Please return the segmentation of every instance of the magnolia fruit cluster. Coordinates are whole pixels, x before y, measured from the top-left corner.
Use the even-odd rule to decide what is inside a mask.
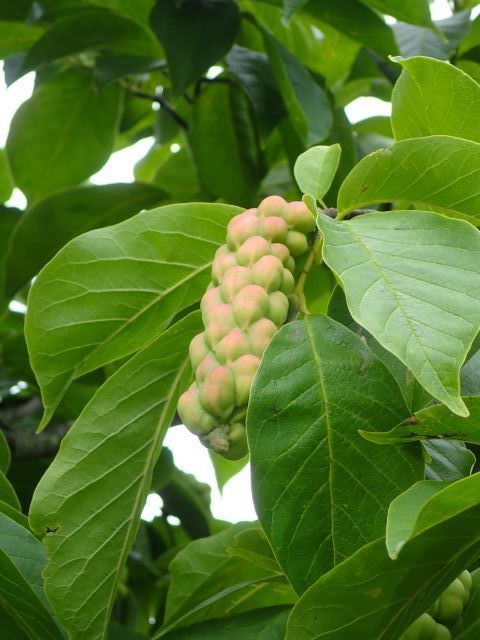
[[[288,202],[277,196],[270,196],[262,201],[257,209],[249,209],[230,220],[227,231],[227,243],[217,250],[212,267],[212,281],[201,301],[202,316],[205,329],[192,340],[189,351],[196,380],[179,399],[178,412],[184,424],[207,446],[231,459],[243,457],[247,452],[245,420],[251,385],[263,353],[274,334],[286,321],[289,308],[289,296],[294,292],[294,277],[295,259],[308,249],[307,236],[315,227],[314,217],[303,202]]]
[[[402,636],[400,640],[451,640],[452,636],[450,630],[460,619],[469,600],[472,581],[472,576],[466,569],[460,576],[451,583],[435,602],[428,612],[419,617]]]

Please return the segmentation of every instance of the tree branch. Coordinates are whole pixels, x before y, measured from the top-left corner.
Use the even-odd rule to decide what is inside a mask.
[[[188,131],[189,127],[188,123],[183,118],[174,108],[169,101],[160,94],[151,94],[143,91],[137,88],[129,87],[129,91],[134,95],[141,98],[147,99],[153,102],[157,103],[168,112],[177,124],[186,131]]]

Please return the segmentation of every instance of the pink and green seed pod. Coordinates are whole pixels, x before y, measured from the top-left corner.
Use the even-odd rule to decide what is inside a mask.
[[[250,209],[234,217],[228,225],[226,243],[217,250],[212,266],[212,282],[200,303],[205,331],[194,338],[190,346],[190,356],[195,375],[195,383],[179,398],[178,409],[180,417],[188,428],[199,436],[204,444],[230,459],[237,459],[247,454],[245,420],[251,386],[265,349],[277,330],[286,321],[289,308],[288,296],[294,291],[295,258],[307,250],[309,233],[315,229],[315,219],[303,202],[288,203],[278,195],[264,198],[257,209]]]

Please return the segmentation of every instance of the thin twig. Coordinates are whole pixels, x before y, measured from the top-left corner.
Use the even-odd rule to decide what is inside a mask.
[[[178,125],[186,131],[190,128],[187,122],[174,108],[167,99],[160,94],[151,94],[142,90],[135,88],[130,87],[129,90],[132,94],[138,97],[150,100],[157,103],[168,112]]]

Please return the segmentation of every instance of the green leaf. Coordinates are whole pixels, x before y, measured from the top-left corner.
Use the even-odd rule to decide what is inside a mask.
[[[385,58],[399,51],[390,28],[379,15],[360,2],[349,0],[337,0],[333,2],[318,2],[311,0],[304,6],[303,10],[307,16],[312,16],[321,20],[360,43],[369,49],[372,49]]]
[[[249,98],[258,123],[264,135],[268,135],[285,114],[285,109],[279,92],[272,74],[272,69],[266,54],[262,52],[257,52],[234,44],[227,57],[228,70],[235,75],[241,84],[243,89]]]
[[[480,142],[480,121],[474,116],[480,108],[480,85],[465,73],[451,64],[425,57],[414,57],[407,60],[398,60],[404,69],[394,88],[392,96],[392,124],[396,140],[441,134]]]
[[[478,509],[479,505],[478,499],[480,484],[480,475],[478,473],[453,483],[449,483],[426,481],[418,482],[393,501],[389,511],[386,533],[386,547],[391,558],[396,559],[409,541],[422,533],[427,531],[455,516],[463,513],[467,514],[472,509]]]
[[[404,630],[433,603],[436,598],[465,567],[478,559],[480,552],[480,509],[478,505],[479,479],[476,475],[447,486],[425,502],[418,514],[413,534],[402,542],[403,547],[397,560],[392,560],[387,553],[384,540],[379,540],[366,546],[320,579],[300,599],[291,614],[287,628],[286,640],[318,640],[323,637],[332,640],[351,640],[355,638],[367,638],[371,640],[398,640]]]
[[[2,500],[0,500],[0,512],[6,516],[26,529],[29,530],[28,519],[22,512],[8,504]]]
[[[0,59],[4,59],[14,54],[28,50],[41,36],[44,33],[42,28],[34,25],[26,24],[22,22],[6,21],[0,21],[0,55]],[[2,19],[0,13],[0,20]]]
[[[12,296],[22,287],[72,238],[91,229],[119,223],[142,210],[159,204],[166,196],[165,192],[151,185],[139,183],[130,184],[114,184],[99,186],[84,186],[62,191],[41,200],[27,210],[20,218],[11,239],[6,260],[6,290],[8,295]]]
[[[20,106],[12,121],[7,142],[7,151],[13,176],[16,184],[32,201],[55,190],[80,183],[100,168],[112,153],[115,133],[121,105],[121,94],[118,86],[112,85],[99,90],[95,88],[90,75],[78,70],[70,70],[59,74],[42,84],[29,100]]]
[[[22,65],[25,71],[35,69],[41,65],[72,55],[97,48],[114,47],[116,51],[125,54],[141,56],[150,56],[161,55],[161,51],[153,34],[136,22],[129,18],[104,9],[86,8],[86,9],[56,21],[33,46],[28,52]]]
[[[240,210],[229,205],[192,203],[171,205],[140,214],[115,226],[89,232],[71,241],[42,270],[30,291],[25,329],[32,365],[42,392],[46,412],[40,427],[46,425],[72,380],[103,365],[133,353],[159,334],[179,311],[199,300],[209,282],[211,266],[215,251],[224,241],[228,220]]]
[[[284,18],[287,23],[294,14],[302,8],[309,0],[283,0],[284,6]]]
[[[286,624],[290,608],[278,606],[261,609],[234,616],[229,616],[216,620],[204,622],[178,630],[171,631],[162,636],[165,640],[245,640],[251,638],[257,640],[284,640]]]
[[[278,566],[263,566],[254,559],[248,560],[243,557],[230,555],[228,548],[235,543],[237,535],[243,531],[252,529],[252,523],[238,523],[213,536],[192,542],[176,555],[170,566],[172,581],[167,597],[165,620],[165,625],[154,638],[163,638],[173,628],[179,628],[204,620],[246,612],[268,606],[292,604],[296,598],[295,593],[278,572]]]
[[[466,140],[445,136],[431,136],[400,141],[387,149],[381,149],[363,158],[349,174],[340,188],[338,206],[342,213],[376,203],[390,202],[396,200],[414,202],[417,207],[430,208],[449,216],[463,218],[477,225],[480,224],[480,191],[478,186],[480,177],[480,144]]]
[[[0,429],[0,472],[6,473],[10,464],[11,460],[11,455],[10,448],[3,432]]]
[[[371,447],[366,447],[356,431],[364,424],[370,424],[374,430],[386,421],[393,423],[408,412],[398,386],[390,373],[359,337],[332,319],[319,315],[288,324],[277,333],[268,347],[254,381],[247,417],[247,427],[251,456],[253,492],[258,516],[278,560],[296,591],[301,593],[323,573],[352,553],[362,544],[383,534],[388,506],[392,499],[423,474],[423,465],[417,450],[403,447],[390,451],[385,457]]]
[[[42,589],[42,578],[41,573],[46,563],[46,557],[42,546],[29,531],[0,512],[0,611],[2,622],[2,638],[6,628],[6,638],[37,640],[61,640],[65,637],[52,617]],[[14,633],[8,635],[9,631]]]
[[[282,571],[275,557],[264,532],[260,527],[253,527],[244,530],[237,534],[233,543],[227,550],[229,554],[235,556],[243,558],[257,565],[266,569],[272,573],[282,574]]]
[[[480,315],[480,291],[477,286],[479,266],[472,261],[472,254],[480,250],[480,232],[464,221],[454,220],[429,212],[394,211],[396,212],[366,214],[347,222],[336,222],[323,215],[318,216],[318,224],[324,236],[323,255],[325,261],[341,281],[352,317],[409,368],[423,387],[433,396],[448,406],[451,411],[462,416],[468,416],[468,411],[460,395],[459,370],[479,329]]]
[[[294,176],[301,191],[306,194],[311,194],[315,196],[317,200],[322,200],[325,195],[328,191],[331,185],[340,162],[341,148],[339,144],[335,144],[330,146],[316,146],[309,149],[298,157],[294,167]]]
[[[184,0],[181,4],[173,0],[159,0],[154,7],[150,20],[152,27],[165,49],[173,85],[177,94],[181,94],[187,87],[227,54],[234,42],[240,23],[240,14],[237,4],[230,0],[217,0],[213,3],[205,0]]]
[[[372,433],[361,432],[361,435],[370,441],[380,444],[402,443],[431,438],[442,437],[446,439],[461,440],[480,445],[480,396],[467,397],[462,398],[469,413],[469,417],[467,418],[452,414],[450,410],[444,405],[437,404],[418,411],[412,416],[389,431]]]
[[[44,573],[45,591],[59,619],[73,640],[100,640],[104,637],[115,597],[117,583],[134,540],[146,495],[149,490],[153,467],[159,454],[164,435],[173,417],[178,397],[188,383],[191,373],[188,355],[188,344],[201,326],[200,314],[196,312],[186,317],[144,348],[111,376],[92,399],[62,441],[61,449],[36,488],[30,511],[30,523],[34,532],[45,535],[43,540],[50,561]]]
[[[229,460],[209,449],[209,454],[211,459],[215,474],[216,481],[220,492],[223,490],[228,481],[242,470],[248,462],[248,456],[239,460]]]
[[[426,503],[434,496],[449,486],[448,482],[422,481],[415,484],[393,500],[389,508],[386,531],[386,545],[389,555],[393,560],[397,559],[402,549],[406,543],[414,534],[419,514]]]
[[[429,2],[428,0],[402,0],[402,3],[397,0],[359,0],[364,4],[381,13],[387,14],[405,22],[418,25],[428,26],[432,26]]]
[[[3,473],[0,473],[0,499],[15,509],[20,510],[20,503],[17,496],[15,491],[11,483]]]
[[[6,261],[9,243],[15,226],[20,219],[20,211],[15,208],[11,208],[0,205],[0,316],[8,301],[7,297],[5,295],[5,277]]]
[[[0,202],[3,202],[9,199],[12,193],[13,187],[14,186],[12,180],[6,157],[4,150],[0,148]]]
[[[314,144],[323,140],[328,136],[333,122],[332,111],[326,94],[306,68],[279,42],[266,30],[262,28],[266,50],[270,60],[275,78],[289,116],[298,134],[306,145]]]
[[[392,26],[401,54],[405,59],[414,56],[426,56],[446,61],[455,51],[459,43],[468,32],[470,28],[470,14],[467,10],[453,14],[448,18],[435,22],[436,30],[405,23],[398,22]]]
[[[439,481],[455,481],[470,475],[474,466],[476,459],[474,454],[464,443],[459,441],[438,439],[422,441],[422,447],[424,451],[425,461],[425,479]]]
[[[245,96],[237,87],[221,83],[212,83],[204,88],[194,103],[192,128],[189,137],[190,144],[199,175],[209,190],[217,196],[238,205],[247,206],[255,204],[261,175],[260,159],[255,129]]]
[[[13,3],[9,0],[0,0],[0,20],[7,20],[11,21],[18,20],[22,21],[26,19],[32,4],[32,0],[17,0]]]

